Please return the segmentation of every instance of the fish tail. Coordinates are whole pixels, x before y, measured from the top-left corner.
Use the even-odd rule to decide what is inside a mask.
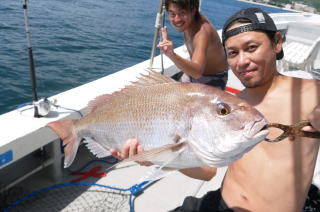
[[[47,127],[51,128],[60,138],[63,142],[65,156],[64,161],[64,168],[66,168],[70,166],[74,160],[79,146],[80,140],[79,140],[77,135],[75,132],[75,120],[64,120],[60,121],[57,121],[51,122],[47,124]]]

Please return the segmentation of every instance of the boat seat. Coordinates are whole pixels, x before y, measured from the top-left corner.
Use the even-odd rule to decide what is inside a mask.
[[[292,42],[290,43],[284,47],[285,56],[284,59],[289,62],[293,64],[302,64],[304,61],[306,57],[307,59],[310,49],[309,51],[309,46],[301,43],[296,42]]]
[[[280,60],[279,63],[281,64],[282,70],[283,71],[297,70],[301,70],[311,72],[315,69],[318,69],[318,57],[320,46],[320,38],[319,38],[315,41],[314,41],[312,45],[305,44],[301,42],[295,41],[288,42],[287,44],[283,46],[284,53],[284,57],[281,62]]]

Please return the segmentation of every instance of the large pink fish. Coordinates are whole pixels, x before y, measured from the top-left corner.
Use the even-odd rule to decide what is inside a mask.
[[[268,123],[262,114],[242,100],[228,93],[207,85],[190,83],[186,84],[180,83],[158,73],[150,71],[148,75],[144,75],[136,82],[119,91],[109,94],[99,96],[88,104],[88,114],[79,120],[66,120],[51,122],[47,126],[54,130],[63,141],[65,154],[64,167],[70,166],[75,158],[80,141],[84,138],[88,148],[98,157],[104,157],[110,155],[109,149],[121,149],[125,141],[130,138],[137,138],[146,151],[128,160],[152,161],[152,163],[176,169],[204,166],[220,167],[228,164],[238,159],[267,136],[268,132],[262,128]]]

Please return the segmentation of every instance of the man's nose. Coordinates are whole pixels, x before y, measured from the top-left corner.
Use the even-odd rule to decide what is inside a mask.
[[[241,52],[239,53],[238,62],[238,66],[243,67],[247,66],[248,65],[250,61],[248,56],[245,52]]]
[[[174,18],[174,21],[177,22],[181,21],[181,15],[180,14],[176,14]]]

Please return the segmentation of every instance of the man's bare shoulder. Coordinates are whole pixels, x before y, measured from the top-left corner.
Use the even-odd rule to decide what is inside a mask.
[[[320,82],[319,80],[314,79],[310,79],[300,78],[289,76],[282,75],[278,75],[277,77],[284,81],[284,80],[299,81],[304,84],[319,84]]]
[[[319,87],[320,89],[320,82],[319,80],[311,79],[306,79],[293,77],[285,76],[284,76],[283,76],[277,78],[280,78],[280,83],[277,84],[281,84],[283,85],[279,87],[286,86],[288,89],[289,87],[292,91],[293,92],[303,93],[310,92],[316,92],[314,91],[320,92]],[[320,93],[318,93],[318,96],[320,96]]]
[[[214,40],[218,40],[219,38],[219,36],[217,32],[212,25],[208,22],[203,22],[200,27],[200,28],[196,34],[195,33],[194,39],[203,39]]]
[[[302,79],[302,82],[305,87],[306,88],[315,87],[320,88],[320,80],[312,79]]]

